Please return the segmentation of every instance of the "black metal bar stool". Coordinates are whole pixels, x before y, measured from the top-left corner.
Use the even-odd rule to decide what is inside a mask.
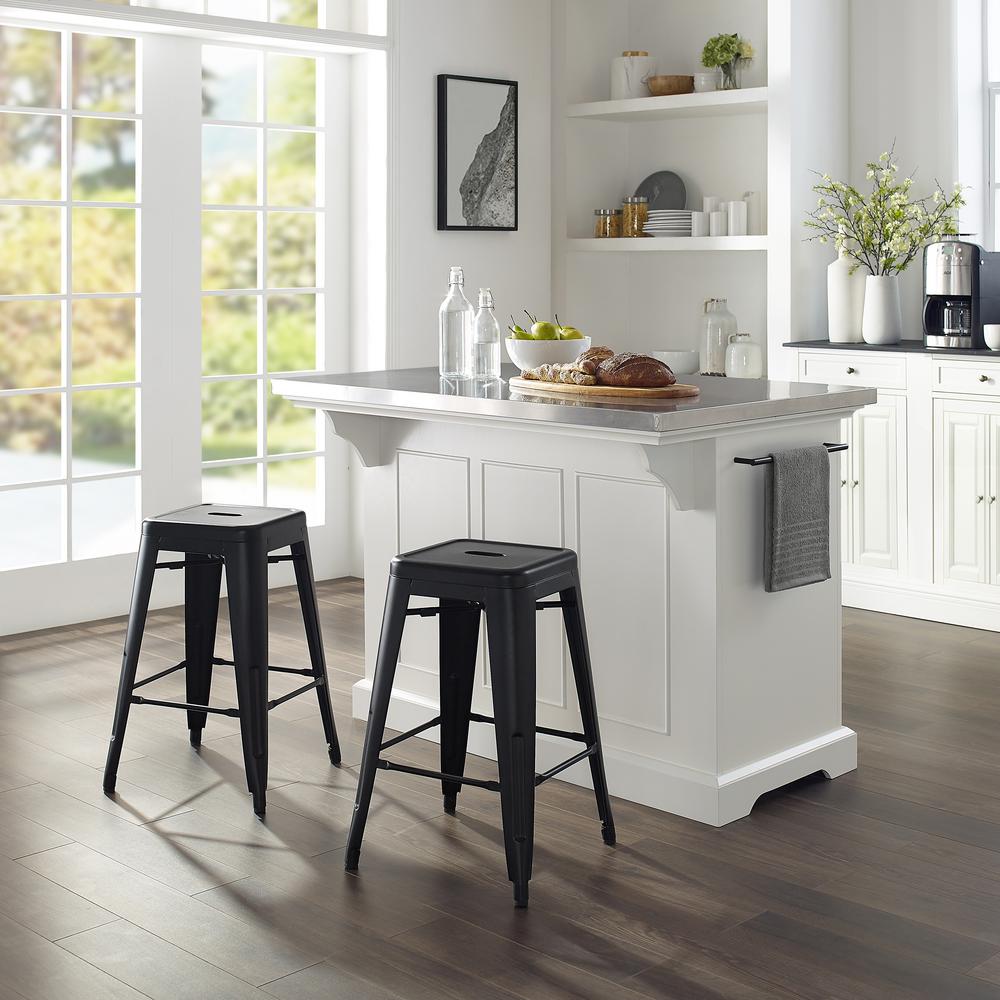
[[[346,870],[356,872],[377,769],[400,771],[441,780],[446,812],[454,812],[461,784],[470,784],[500,792],[508,876],[514,884],[515,906],[526,907],[532,866],[535,787],[581,760],[589,758],[604,842],[614,846],[615,833],[604,767],[576,555],[567,549],[473,540],[455,540],[398,556],[392,561],[360,775],[345,861]],[[405,619],[409,616],[439,616],[440,716],[384,743],[384,731]],[[583,723],[582,734],[536,726],[536,610],[562,609]],[[486,781],[464,777],[469,725],[472,721],[495,725],[499,781]],[[391,762],[380,757],[382,751],[439,724],[441,732],[441,771],[433,771]],[[485,612],[495,719],[471,712],[481,613]],[[583,743],[585,749],[542,774],[535,774],[535,736],[539,732]],[[410,596],[438,598],[439,607],[407,609]],[[558,592],[559,600],[542,600]]]
[[[104,777],[104,792],[113,793],[131,704],[145,704],[186,710],[191,744],[198,748],[208,713],[239,717],[248,785],[256,815],[265,815],[268,759],[267,714],[273,708],[315,688],[332,764],[340,765],[341,755],[330,699],[305,516],[303,512],[290,509],[204,504],[146,519],[143,523],[112,733]],[[185,570],[185,660],[136,683],[136,672],[155,569]],[[288,561],[293,563],[311,663],[308,670],[268,665],[268,564]],[[212,708],[208,705],[213,669],[217,665],[234,666],[239,709]],[[186,703],[139,697],[135,690],[179,670],[186,670]],[[234,660],[214,656],[222,569],[226,570]],[[305,675],[311,681],[279,698],[268,701],[268,671]],[[159,551],[184,553],[182,561],[157,562]],[[273,556],[268,553],[288,547],[291,553]]]

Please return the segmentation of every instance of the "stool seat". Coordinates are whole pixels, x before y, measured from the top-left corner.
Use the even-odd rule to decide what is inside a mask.
[[[164,540],[186,538],[218,541],[239,542],[260,538],[273,548],[282,547],[301,537],[303,512],[292,509],[204,503],[144,519],[141,532]],[[287,536],[288,541],[280,540]]]
[[[577,571],[576,552],[563,548],[467,539],[459,539],[398,555],[391,561],[390,574],[398,578],[431,583],[444,583],[462,586],[485,586],[495,589],[518,589],[543,586]]]

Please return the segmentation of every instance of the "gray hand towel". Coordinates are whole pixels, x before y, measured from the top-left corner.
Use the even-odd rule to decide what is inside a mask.
[[[766,480],[764,577],[766,592],[778,592],[824,581],[830,578],[830,535],[829,531],[830,493],[829,453],[823,445],[775,452]]]

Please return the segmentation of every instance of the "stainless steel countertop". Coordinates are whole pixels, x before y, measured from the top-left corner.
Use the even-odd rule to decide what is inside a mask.
[[[443,380],[435,368],[427,368],[340,374],[315,374],[273,379],[274,392],[300,404],[338,412],[413,419],[457,420],[463,423],[506,424],[528,421],[537,423],[614,433],[658,434],[864,406],[878,399],[874,389],[684,375],[679,381],[700,387],[699,397],[626,403],[617,399],[598,401],[579,397],[512,391],[505,380],[520,373],[511,366],[504,366],[502,382],[484,385],[462,380]]]

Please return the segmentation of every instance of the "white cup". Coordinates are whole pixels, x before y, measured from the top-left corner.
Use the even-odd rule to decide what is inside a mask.
[[[692,228],[691,236],[695,237],[705,237],[709,235],[710,231],[710,218],[709,213],[696,211],[691,212]]]
[[[727,202],[728,218],[728,234],[731,236],[743,236],[747,235],[748,229],[748,208],[745,201],[740,200]]]
[[[710,213],[716,212],[722,209],[723,203],[721,198],[716,196],[705,196],[703,199],[703,212]]]
[[[713,211],[710,216],[710,236],[715,237],[723,237],[728,235],[727,214],[725,211]]]
[[[988,348],[993,351],[1000,351],[1000,324],[985,324],[983,328],[985,342]]]
[[[718,82],[719,73],[717,69],[709,72],[699,72],[694,74],[694,89],[696,93],[713,92],[718,89]]]

